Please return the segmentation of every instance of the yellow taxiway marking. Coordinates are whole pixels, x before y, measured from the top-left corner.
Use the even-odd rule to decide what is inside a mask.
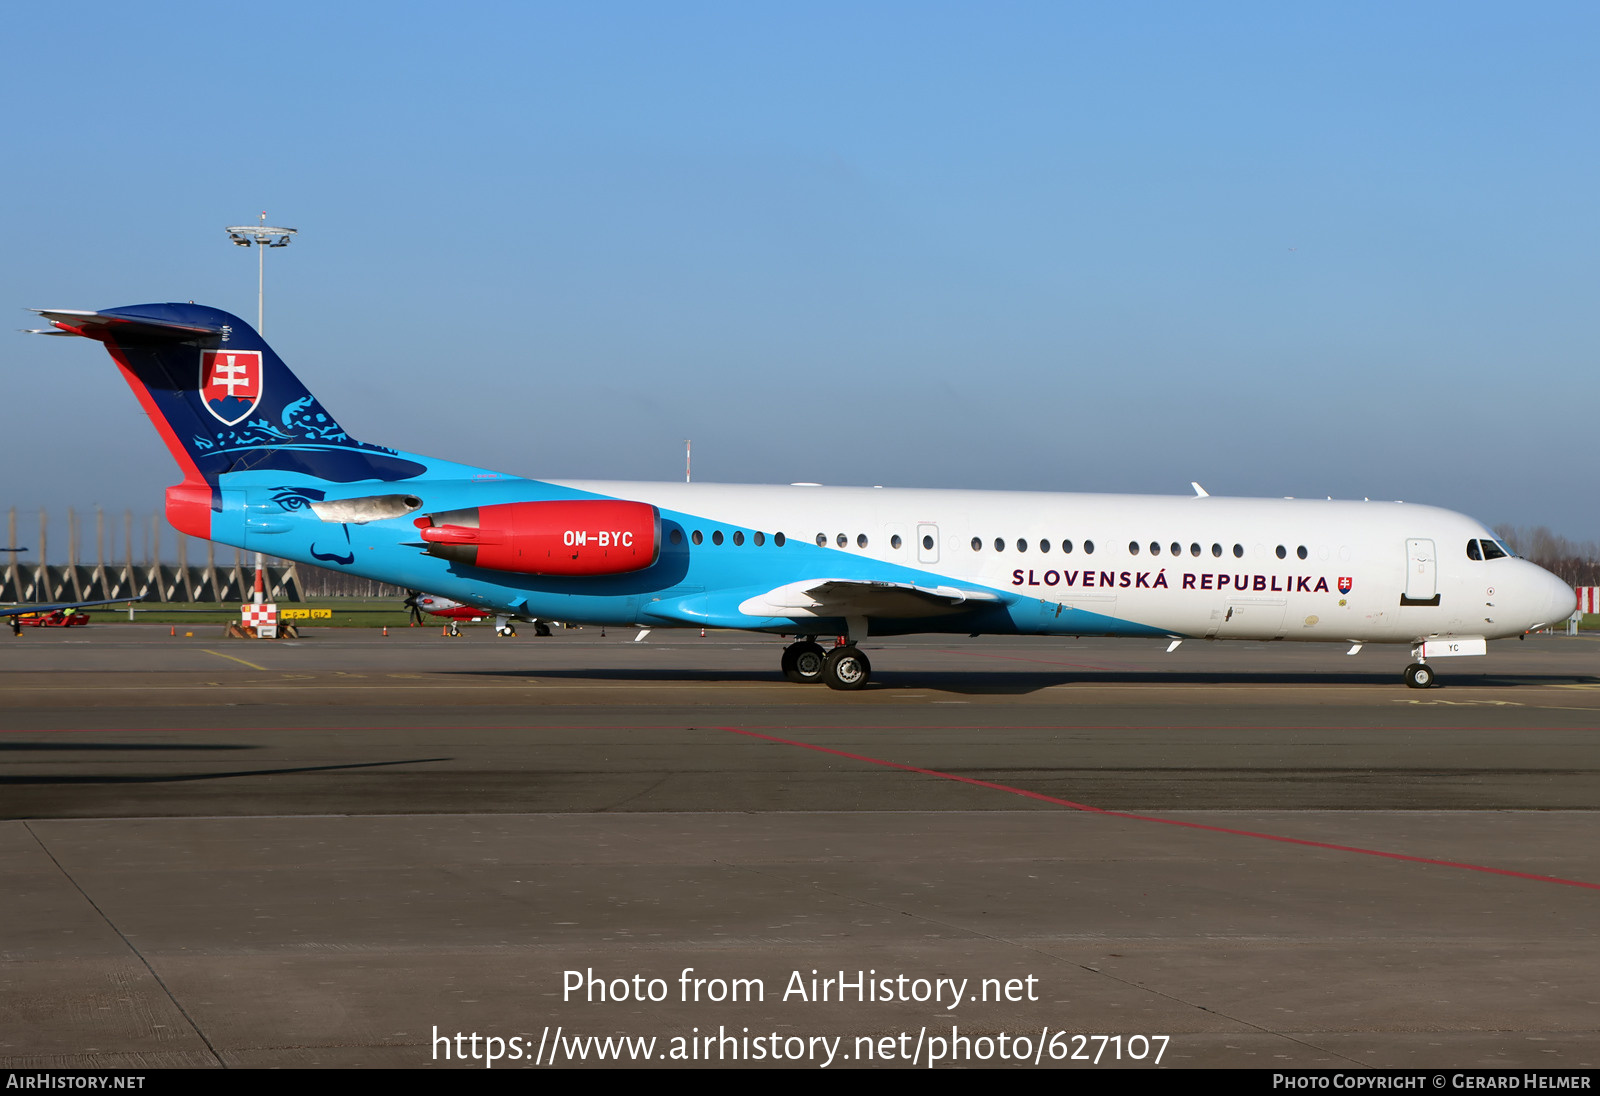
[[[236,662],[261,672],[270,672],[266,668],[238,657],[207,649],[202,649],[207,653]]]

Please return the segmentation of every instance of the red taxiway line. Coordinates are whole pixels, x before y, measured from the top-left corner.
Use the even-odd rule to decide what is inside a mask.
[[[1600,890],[1600,884],[1442,859],[1437,859],[1185,821],[1109,810],[1007,785],[891,761],[730,726],[722,726],[720,730],[785,745],[798,747],[893,769],[941,778],[1004,792],[1084,812],[1110,817],[1169,825],[1202,831],[1246,837],[1308,847],[1365,855],[1406,862],[1440,866],[1595,890]]]

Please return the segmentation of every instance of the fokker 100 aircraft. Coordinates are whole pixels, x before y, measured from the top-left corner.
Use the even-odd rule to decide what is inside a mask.
[[[1380,502],[1192,497],[533,480],[385,448],[350,438],[250,325],[210,307],[168,302],[95,311],[39,310],[58,332],[103,342],[184,473],[165,495],[168,520],[187,534],[449,597],[500,616],[617,626],[733,628],[798,637],[784,649],[780,665],[790,680],[855,690],[872,672],[861,639],[912,633],[1084,635],[1339,642],[1410,644],[1416,661],[1403,673],[1412,688],[1434,683],[1434,657],[1485,653],[1486,642],[1566,619],[1575,606],[1575,592],[1555,576],[1513,554],[1479,521],[1434,507]]]

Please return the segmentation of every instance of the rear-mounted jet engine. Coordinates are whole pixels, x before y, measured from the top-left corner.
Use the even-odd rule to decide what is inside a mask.
[[[648,568],[659,558],[660,520],[658,508],[644,503],[613,500],[570,500],[499,504],[425,515],[414,520],[429,555],[487,569],[536,575],[589,577],[630,573]]]

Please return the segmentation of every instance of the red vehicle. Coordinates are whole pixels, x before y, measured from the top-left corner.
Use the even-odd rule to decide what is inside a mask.
[[[460,623],[474,623],[495,616],[495,633],[502,637],[516,637],[515,619],[507,615],[480,609],[443,597],[411,591],[403,604],[412,611],[413,623],[420,623],[420,613],[424,612],[449,620],[448,628],[450,636],[460,636]],[[536,636],[547,636],[551,635],[548,623],[533,620]]]
[[[90,619],[90,614],[72,609],[57,609],[50,612],[19,614],[16,618],[19,625],[37,627],[67,627],[88,624]]]

